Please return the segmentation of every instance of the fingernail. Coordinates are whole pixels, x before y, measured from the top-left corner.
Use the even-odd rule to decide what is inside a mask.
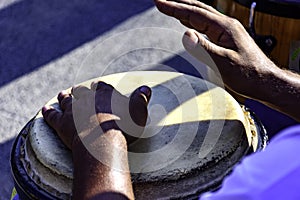
[[[145,86],[141,86],[139,89],[139,91],[146,95],[148,99],[151,95],[151,89],[149,87]]]
[[[98,84],[99,87],[103,87],[108,85],[108,84],[102,81],[99,81]]]
[[[96,91],[98,82],[97,81],[93,81],[91,84],[91,90],[92,90]]]
[[[57,98],[59,102],[62,101],[65,96],[70,95],[66,90],[61,91],[58,95]]]
[[[42,110],[42,114],[43,114],[48,110],[50,109],[50,106],[46,105],[44,106],[43,106]]]
[[[67,95],[67,93],[64,89],[63,91],[59,92],[58,96],[60,97],[61,96]]]
[[[184,36],[183,41],[184,39],[184,44],[185,44],[187,48],[192,49],[193,49],[197,46],[198,42],[198,37],[196,35],[192,33],[188,33],[187,35],[187,32]]]
[[[65,90],[61,91],[62,96],[63,95],[65,95],[70,94]]]
[[[98,81],[94,86],[93,88],[94,90],[98,90],[102,88],[102,89],[108,85],[106,83],[102,81]]]

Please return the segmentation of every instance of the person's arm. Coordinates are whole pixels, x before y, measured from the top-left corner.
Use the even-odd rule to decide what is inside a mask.
[[[241,95],[257,100],[300,121],[300,109],[296,109],[300,106],[300,75],[279,68],[271,61],[264,54],[255,43],[244,28],[239,21],[224,15],[213,8],[198,1],[194,0],[155,0],[156,5],[159,10],[167,15],[177,18],[183,24],[192,29],[186,32],[183,40],[185,48],[193,55],[200,60],[203,58],[197,56],[197,48],[204,48],[210,55],[214,61],[217,67],[214,71],[220,74],[226,87]],[[208,35],[208,41],[202,34]]]
[[[76,142],[72,147],[73,151],[74,172],[73,195],[73,199],[83,200],[84,199],[134,199],[128,164],[127,153],[127,143],[121,131],[117,130],[111,130],[106,132],[101,136],[95,140],[95,144],[94,148],[97,149],[99,156],[104,160],[109,162],[107,163],[102,162],[93,156],[83,144],[81,141]],[[122,154],[120,154],[115,150],[117,145]]]
[[[58,99],[62,112],[57,111],[53,108],[46,106],[42,109],[43,115],[47,123],[56,130],[57,134],[62,140],[72,151],[74,166],[73,199],[134,199],[128,163],[127,150],[127,144],[128,140],[134,137],[129,137],[121,130],[132,130],[125,126],[136,126],[135,133],[130,133],[138,135],[145,125],[147,117],[147,107],[151,94],[150,88],[143,86],[135,90],[129,99],[122,95],[111,86],[102,82],[92,84],[91,89],[85,87],[79,86],[72,89],[72,95],[62,91],[58,96]]]

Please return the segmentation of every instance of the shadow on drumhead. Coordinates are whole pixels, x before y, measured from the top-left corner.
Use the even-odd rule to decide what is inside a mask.
[[[225,120],[225,125],[223,120],[205,120],[207,121],[185,123],[167,126],[163,127],[159,133],[153,137],[140,139],[135,143],[129,147],[129,158],[135,194],[137,199],[145,199],[146,195],[159,198],[165,197],[180,198],[185,198],[191,195],[195,197],[203,192],[215,189],[219,187],[224,177],[228,175],[236,164],[246,155],[251,151],[243,125],[239,120]],[[223,126],[219,137],[206,140],[208,130],[211,123],[214,126]],[[189,126],[198,125],[198,130],[189,147],[186,143],[191,141],[186,141],[189,136]],[[180,125],[185,132],[177,133]],[[203,150],[206,155],[203,157],[201,154]],[[206,154],[207,148],[211,150]],[[153,191],[161,191],[159,194]],[[137,172],[139,168],[140,173]]]
[[[141,85],[148,85],[152,90],[152,97],[148,106],[149,110],[149,121],[141,138],[130,145],[128,153],[135,195],[137,199],[160,198],[166,197],[179,198],[185,198],[191,195],[196,195],[204,191],[214,189],[219,186],[222,180],[231,170],[234,165],[242,159],[251,149],[247,129],[247,118],[240,106],[225,90],[201,79],[177,73],[163,72],[132,72],[101,77],[97,79],[111,84],[123,94],[129,95],[133,90]],[[49,195],[46,190],[38,188],[37,184],[29,177],[20,159],[26,152],[27,148],[21,152],[24,142],[28,141],[29,133],[32,127],[38,127],[38,123],[46,124],[40,113],[39,118],[35,117],[20,133],[13,147],[11,163],[18,192],[24,188],[33,193]],[[50,142],[49,137],[57,137],[53,130],[46,126],[42,125],[47,138],[41,137],[36,149],[44,150],[46,146],[38,146],[44,139],[47,144],[47,148],[58,150],[59,142]],[[55,97],[47,103],[51,104],[57,102]],[[55,159],[56,166],[64,163]],[[88,86],[93,79],[82,84]],[[47,154],[43,156],[43,160],[48,161]],[[67,169],[73,169],[71,163]],[[61,191],[61,187],[52,189]],[[64,193],[67,197],[71,193]],[[30,189],[27,183],[31,183]]]

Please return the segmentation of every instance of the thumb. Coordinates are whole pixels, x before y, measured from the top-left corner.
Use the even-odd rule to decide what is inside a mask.
[[[140,137],[143,132],[144,126],[146,125],[148,113],[147,108],[147,106],[150,100],[152,91],[151,90],[148,86],[142,86],[138,88],[131,94],[129,101],[129,109],[130,119],[130,122],[128,117],[126,118],[127,120],[125,123],[126,130],[124,130],[125,136],[129,145],[131,143],[134,141],[138,138]]]
[[[150,100],[152,92],[150,87],[146,86],[142,86],[138,88],[131,94],[130,99],[130,104],[132,103],[136,103],[138,101],[143,103],[147,106]]]
[[[206,79],[218,85],[223,85],[221,80],[220,79],[221,77],[218,66],[213,58],[224,57],[228,53],[226,49],[217,45],[213,43],[208,39],[206,35],[200,33],[192,29],[189,29],[191,30],[186,31],[182,39],[183,45],[188,52],[199,61],[203,63],[207,66],[208,66],[207,70]]]
[[[188,29],[190,30],[186,31],[182,39],[183,44],[186,50],[190,52],[191,51],[192,52],[196,49],[201,47],[201,48],[205,49],[208,53],[213,54],[219,55],[220,56],[225,54],[228,49],[222,47],[210,41],[208,37],[204,34],[198,32],[192,29]]]
[[[148,114],[147,106],[150,100],[151,96],[151,89],[147,86],[142,86],[138,88],[131,94],[129,102],[129,111],[133,122],[139,126],[144,127],[146,123]]]
[[[200,33],[192,29],[191,29],[187,31],[186,31],[182,39],[183,45],[188,52],[197,59],[202,62],[211,67],[215,66],[216,65],[214,61],[211,56],[222,56],[226,55],[226,49],[217,45],[213,43],[208,39],[206,35]]]

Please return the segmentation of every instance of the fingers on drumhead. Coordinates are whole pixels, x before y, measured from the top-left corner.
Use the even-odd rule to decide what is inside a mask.
[[[211,42],[207,36],[192,29],[186,31],[182,39],[183,46],[184,46],[187,51],[195,57],[200,60],[204,59],[199,57],[199,56],[202,48],[206,50],[209,53],[220,55],[225,55],[227,50],[224,48],[215,44],[216,43]]]
[[[66,91],[63,91],[59,93],[57,98],[60,106],[63,111],[69,106],[71,106],[72,102],[72,98],[71,94]]]
[[[42,114],[45,120],[50,126],[56,130],[58,130],[60,126],[60,124],[61,118],[63,114],[52,107],[47,105],[42,108]]]
[[[87,95],[91,93],[91,90],[84,86],[80,85],[78,86],[76,86],[72,87],[71,92],[72,95],[77,99],[78,99],[83,96]]]
[[[182,42],[184,46],[187,50],[191,50],[196,49],[194,48],[198,45],[199,39],[195,33],[195,31],[191,29],[187,31],[186,31],[184,35],[183,34]]]
[[[57,98],[59,102],[63,100],[63,99],[71,96],[71,94],[64,90],[62,91],[58,94]]]
[[[102,89],[108,90],[112,90],[114,89],[113,86],[102,81],[95,81],[97,82],[92,82],[91,85],[91,90],[96,91]]]
[[[138,88],[131,94],[130,98],[131,100],[138,99],[145,103],[147,106],[149,102],[152,94],[151,88],[147,86],[142,86]]]

